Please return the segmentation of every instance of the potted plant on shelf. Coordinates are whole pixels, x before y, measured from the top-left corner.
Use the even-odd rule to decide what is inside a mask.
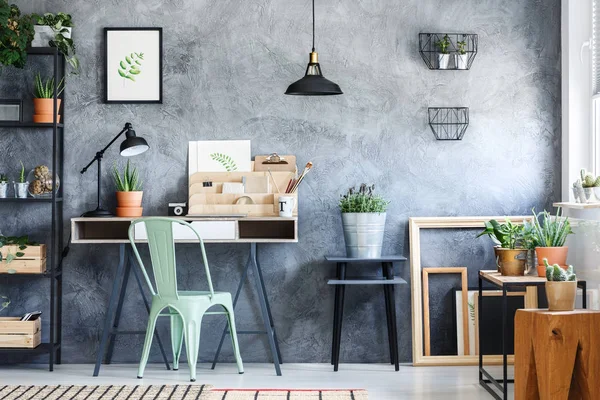
[[[30,16],[22,15],[18,7],[14,4],[10,5],[7,0],[0,0],[0,63],[7,66],[11,65],[21,69],[26,65],[27,55],[26,50],[29,46],[34,35],[34,30],[32,21]]]
[[[60,12],[56,14],[50,13],[46,13],[42,15],[33,14],[32,17],[36,24],[34,27],[35,34],[31,45],[34,47],[45,47],[49,46],[58,48],[72,68],[74,73],[77,73],[79,69],[79,61],[76,55],[74,42],[71,37],[73,24],[71,15]]]
[[[458,41],[457,43],[458,51],[455,55],[455,64],[457,69],[459,69],[466,70],[468,66],[468,55],[466,50],[467,48],[467,44],[466,40],[462,40],[464,41]]]
[[[121,175],[116,165],[113,168],[113,175],[116,187],[116,194],[117,202],[116,215],[119,217],[141,217],[144,209],[141,207],[143,195],[142,186],[142,180],[141,182],[136,168],[132,168],[128,159],[125,169],[121,177]]]
[[[536,246],[535,250],[538,261],[538,276],[542,277],[546,275],[546,267],[543,260],[547,259],[548,263],[561,265],[563,269],[567,268],[566,261],[568,252],[568,248],[565,244],[568,235],[573,234],[568,217],[563,218],[560,206],[554,218],[546,211],[536,215],[535,210],[533,210],[534,217],[533,222],[535,242]]]
[[[596,192],[600,190],[600,176],[595,178],[593,174],[587,172],[585,169],[580,169],[580,179],[573,183],[573,187],[572,187],[574,198],[577,203],[595,203],[600,202],[598,198],[600,194]]]
[[[43,80],[38,72],[35,77],[34,106],[34,114],[33,119],[34,123],[54,123],[54,117],[53,113],[54,105],[54,94],[57,90],[56,96],[59,97],[62,93],[64,89],[64,77],[55,88],[55,82],[53,77]],[[61,118],[59,112],[61,104],[61,99],[57,97],[57,106],[55,111],[57,124],[59,123]]]
[[[14,260],[25,255],[26,254],[22,252],[30,246],[40,246],[39,244],[34,242],[30,241],[28,236],[2,236],[0,233],[0,262],[6,262],[4,263],[9,264]]]
[[[438,56],[438,69],[448,69],[449,60],[450,58],[449,49],[451,42],[449,36],[446,34],[443,38],[435,43],[436,47],[439,49]]]
[[[4,174],[0,174],[0,198],[6,198],[8,193],[8,179],[6,175]]]
[[[522,246],[523,234],[524,226],[514,224],[507,218],[505,223],[501,224],[495,220],[491,220],[485,223],[485,228],[477,237],[487,235],[497,244],[494,248],[498,270],[503,276],[522,276],[525,274],[528,250]]]
[[[546,270],[546,275],[547,281],[545,284],[547,300],[550,311],[574,311],[577,289],[576,275],[571,264],[565,271],[559,264],[550,265],[547,259],[543,260]]]
[[[21,168],[18,180],[17,182],[13,182],[14,185],[15,195],[16,198],[27,198],[28,194],[27,187],[28,189],[28,183],[25,178],[25,169],[23,164],[21,160],[20,165],[21,163]]]
[[[385,227],[386,212],[389,202],[382,197],[373,193],[375,188],[375,185],[368,186],[362,183],[358,191],[353,187],[348,190],[347,194],[342,196],[339,203],[339,207],[342,215],[342,220],[347,257],[354,258],[379,258],[381,255],[382,245]]]

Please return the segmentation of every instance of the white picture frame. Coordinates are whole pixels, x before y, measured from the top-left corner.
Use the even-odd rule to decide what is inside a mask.
[[[251,140],[207,140],[205,141],[189,141],[189,166],[188,170],[190,178],[196,172],[252,172],[251,149]]]

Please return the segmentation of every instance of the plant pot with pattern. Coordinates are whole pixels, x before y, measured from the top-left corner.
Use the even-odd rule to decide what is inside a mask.
[[[59,112],[61,104],[61,99],[59,97],[62,93],[64,89],[64,78],[56,85],[53,77],[45,79],[42,79],[40,74],[35,75],[35,87],[33,103],[34,103],[34,108],[33,123],[53,123],[55,114],[57,123],[60,123],[61,116]],[[54,111],[54,98],[55,90],[57,98],[56,108]]]
[[[117,190],[116,193],[117,204],[116,211],[116,216],[121,217],[141,217],[143,212],[142,201],[143,196],[142,183],[139,178],[137,168],[132,168],[129,159],[128,161],[122,175],[116,165],[113,168],[113,176]]]
[[[538,261],[538,276],[542,277],[546,276],[546,267],[544,261],[545,258],[551,265],[556,264],[560,265],[563,269],[567,270],[567,262],[568,248],[565,244],[568,235],[573,234],[568,217],[562,217],[562,213],[559,207],[555,216],[551,216],[547,211],[537,214],[533,210],[534,216],[533,223],[536,248],[535,249]]]
[[[485,228],[477,237],[485,235],[491,238],[496,245],[494,248],[497,268],[500,273],[505,276],[522,276],[525,274],[528,255],[528,250],[522,246],[523,232],[523,226],[514,224],[507,218],[505,223],[501,224],[496,220],[491,220],[485,223]]]
[[[577,281],[572,265],[569,265],[566,270],[557,264],[550,265],[547,259],[544,259],[543,262],[546,269],[546,275],[547,281],[545,285],[549,311],[573,311],[575,307],[575,303],[577,290]]]

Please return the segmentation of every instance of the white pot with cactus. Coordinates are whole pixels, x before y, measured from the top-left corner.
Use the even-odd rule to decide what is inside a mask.
[[[544,263],[546,267],[546,275],[547,281],[545,285],[549,311],[573,311],[575,307],[575,303],[577,290],[577,285],[576,274],[574,273],[573,266],[570,264],[566,270],[557,264],[551,265],[544,258]]]
[[[8,179],[6,175],[4,174],[0,174],[0,198],[6,198],[8,194]]]
[[[28,196],[28,187],[29,183],[26,181],[25,174],[25,169],[23,164],[21,160],[21,168],[18,180],[17,182],[13,182],[14,185],[15,195],[16,198],[27,198]]]
[[[596,203],[600,202],[600,177],[594,177],[594,175],[586,171],[586,169],[580,169],[580,179],[573,183],[572,189],[575,202],[585,204]]]

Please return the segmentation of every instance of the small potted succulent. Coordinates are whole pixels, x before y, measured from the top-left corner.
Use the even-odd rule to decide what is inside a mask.
[[[458,51],[455,55],[455,64],[457,69],[466,70],[468,67],[468,59],[469,57],[466,50],[467,48],[467,43],[464,39],[463,41],[458,41],[457,44]]]
[[[142,185],[142,181],[140,181],[137,168],[132,168],[129,159],[122,174],[120,172],[116,165],[113,168],[113,176],[116,188],[116,194],[117,202],[116,215],[119,217],[141,217],[143,212],[142,201],[143,196]]]
[[[438,69],[448,69],[449,59],[450,61],[450,55],[449,50],[451,43],[449,36],[446,34],[443,38],[435,43],[436,47],[439,49],[438,56]]]
[[[342,220],[347,256],[351,258],[378,258],[381,256],[382,244],[384,235],[386,216],[386,212],[389,202],[382,197],[374,194],[375,185],[368,186],[362,183],[358,191],[353,187],[348,190],[347,194],[342,196],[339,203],[339,207],[342,215]]]
[[[15,195],[16,198],[27,198],[28,196],[28,183],[26,180],[25,173],[25,169],[23,164],[21,160],[20,165],[21,163],[21,168],[18,180],[17,182],[13,182],[14,185]]]
[[[573,311],[575,306],[577,287],[576,273],[574,273],[573,266],[569,265],[566,270],[557,264],[550,265],[547,259],[543,260],[546,270],[546,275],[547,281],[545,285],[549,311]]]
[[[533,211],[534,216],[533,221],[535,248],[538,261],[538,276],[542,277],[546,275],[546,267],[543,260],[547,259],[548,263],[561,265],[563,269],[567,268],[566,261],[568,253],[568,248],[565,244],[568,235],[573,234],[568,217],[562,217],[561,207],[559,207],[555,217],[551,216],[547,211],[537,214]]]
[[[477,237],[488,235],[496,245],[494,248],[498,270],[503,276],[522,276],[525,274],[528,257],[528,250],[522,246],[524,227],[520,225],[513,224],[507,217],[505,224],[501,224],[495,220],[491,220],[485,223],[485,228]]]
[[[63,54],[66,60],[72,68],[74,73],[77,73],[79,69],[79,61],[75,53],[75,45],[71,37],[73,24],[71,15],[66,13],[60,12],[56,14],[50,13],[46,13],[42,15],[33,14],[32,17],[36,24],[34,27],[35,34],[32,43],[32,47],[57,47],[59,51]]]
[[[6,198],[8,193],[8,179],[6,175],[4,174],[0,174],[0,198]]]
[[[53,111],[54,107],[54,95],[56,89],[58,97],[61,95],[64,90],[64,76],[55,88],[54,77],[52,77],[44,80],[39,73],[35,76],[34,105],[33,123],[53,123],[54,121]],[[60,122],[61,116],[59,112],[61,104],[61,99],[57,98],[57,106],[55,111],[57,123]]]
[[[0,0],[0,46],[2,50],[0,52],[0,64],[22,68],[25,66],[27,58],[27,49],[31,42],[34,35],[34,30],[30,15],[22,15],[18,7],[14,4],[10,5],[7,0]]]
[[[574,198],[577,203],[595,203],[600,202],[599,198],[600,196],[600,176],[595,178],[593,174],[587,172],[585,169],[580,169],[580,179],[573,183],[572,191],[573,191]]]

